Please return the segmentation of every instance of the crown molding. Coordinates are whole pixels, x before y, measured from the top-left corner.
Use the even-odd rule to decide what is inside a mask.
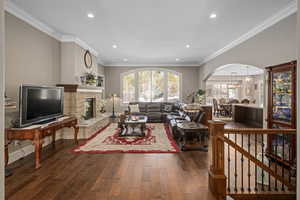
[[[9,13],[24,21],[37,29],[58,40],[60,40],[60,39],[62,35],[57,31],[53,28],[38,20],[28,13],[9,0],[8,0],[6,1],[5,2],[5,10]]]
[[[25,11],[9,0],[5,1],[5,10],[9,13],[24,21],[39,30],[43,32],[61,42],[73,42],[75,43],[84,49],[88,49],[91,53],[97,57],[98,53],[95,49],[90,46],[85,42],[76,36],[63,34],[46,24],[35,18],[27,12]]]
[[[101,66],[105,66],[105,64],[102,59],[100,59],[99,55],[97,58],[97,63],[101,65]]]
[[[173,64],[138,64],[122,63],[112,63],[104,65],[106,67],[198,67],[201,65],[197,64],[185,64],[183,63],[179,64],[181,63],[176,64],[172,63]]]
[[[248,32],[237,39],[233,41],[221,49],[220,49],[214,53],[204,58],[199,64],[202,65],[206,63],[220,55],[237,46],[242,43],[258,34],[268,28],[272,26],[283,19],[297,12],[297,2],[294,0],[294,1],[271,17],[266,20]]]
[[[90,51],[91,53],[97,57],[98,56],[98,52],[94,49],[92,48],[85,42],[79,38],[73,35],[62,35],[61,39],[59,40],[62,42],[73,42],[75,43],[84,49],[86,49]]]

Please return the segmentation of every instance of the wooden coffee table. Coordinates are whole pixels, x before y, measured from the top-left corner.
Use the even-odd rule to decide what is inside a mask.
[[[125,130],[120,132],[119,136],[122,137],[134,136],[143,137],[145,136],[146,125],[148,117],[146,116],[131,116],[127,118],[126,118],[124,122],[125,128]],[[134,119],[135,118],[137,119]]]
[[[197,150],[206,152],[208,151],[207,144],[205,144],[199,147],[193,148],[188,148],[186,147],[187,139],[190,136],[198,136],[196,137],[202,136],[206,137],[208,132],[208,127],[205,125],[198,123],[193,122],[189,122],[185,121],[186,122],[178,123],[177,126],[178,130],[180,134],[179,135],[180,146],[182,151]]]

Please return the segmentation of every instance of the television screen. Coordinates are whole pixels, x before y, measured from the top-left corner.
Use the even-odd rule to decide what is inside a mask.
[[[28,86],[21,86],[20,95],[21,99],[20,100],[20,118],[21,116],[20,122],[21,122],[20,126],[23,127],[32,124],[55,118],[63,115],[63,88],[55,87],[50,87]]]

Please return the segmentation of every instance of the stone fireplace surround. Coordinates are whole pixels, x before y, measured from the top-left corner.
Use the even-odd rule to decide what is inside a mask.
[[[70,115],[74,116],[78,119],[79,123],[79,129],[80,127],[78,138],[81,139],[86,139],[109,123],[109,115],[105,113],[104,114],[100,112],[101,108],[99,103],[103,98],[103,90],[100,88],[88,86],[73,85],[69,84],[69,85],[63,84],[65,85],[56,85],[60,87],[64,87],[64,111],[65,115]],[[94,117],[88,120],[84,120],[83,115],[85,112],[85,101],[89,98],[94,98]],[[67,139],[72,139],[73,137],[72,133],[67,133],[67,128],[63,133],[63,137]]]

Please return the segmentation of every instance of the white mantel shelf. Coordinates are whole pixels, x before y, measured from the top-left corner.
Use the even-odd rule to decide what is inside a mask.
[[[99,87],[86,85],[67,84],[59,84],[56,86],[60,87],[64,87],[65,92],[87,92],[102,93],[104,89],[103,87]]]
[[[95,93],[101,92],[99,93],[103,92],[103,87],[90,86],[86,85],[79,85],[77,89],[77,92],[97,92]]]

